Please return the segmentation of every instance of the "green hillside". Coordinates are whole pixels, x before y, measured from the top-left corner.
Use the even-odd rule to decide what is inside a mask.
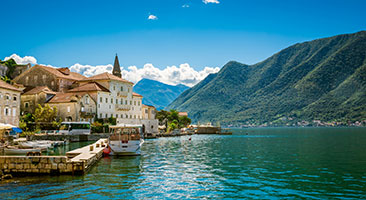
[[[197,85],[181,94],[168,108],[172,108],[187,111],[193,120],[203,122],[214,122],[219,121],[225,124],[265,124],[280,125],[291,124],[305,120],[310,122],[314,120],[320,120],[325,122],[338,121],[344,122],[366,120],[366,31],[352,34],[347,34],[296,44],[281,51],[262,62],[252,65],[246,65],[232,61],[226,64],[217,74],[209,76]]]

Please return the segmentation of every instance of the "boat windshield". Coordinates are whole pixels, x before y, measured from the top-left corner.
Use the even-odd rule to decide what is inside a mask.
[[[119,140],[123,141],[134,140],[140,140],[140,134],[138,128],[130,128],[122,127],[118,127],[116,128],[112,128],[111,131],[110,140]]]

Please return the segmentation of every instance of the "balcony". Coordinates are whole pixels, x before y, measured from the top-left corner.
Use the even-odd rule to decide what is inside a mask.
[[[118,110],[122,110],[126,111],[131,110],[131,106],[129,105],[124,105],[116,104],[116,109]]]
[[[118,92],[117,91],[117,96],[122,97],[127,97],[128,96],[128,92],[122,91]]]

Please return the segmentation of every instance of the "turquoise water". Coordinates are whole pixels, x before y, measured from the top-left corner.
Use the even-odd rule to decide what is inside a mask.
[[[0,183],[0,199],[9,199],[135,199],[236,199],[240,198],[259,199],[332,199],[336,198],[355,199],[366,199],[366,129],[358,128],[266,128],[264,129],[248,129],[234,130],[233,136],[203,135],[188,136],[171,138],[162,138],[146,141],[142,149],[142,156],[136,157],[120,157],[104,158],[84,176],[53,176],[16,178],[10,181]]]

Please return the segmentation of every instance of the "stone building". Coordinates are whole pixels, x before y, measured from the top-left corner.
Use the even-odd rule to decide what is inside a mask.
[[[6,76],[6,71],[7,73],[8,68],[5,64],[1,64],[0,62],[0,77],[2,77]]]
[[[58,92],[65,92],[70,89],[75,81],[79,81],[87,78],[79,74],[74,72],[70,72],[69,68],[56,68],[45,66],[40,65],[36,65],[31,68],[18,76],[14,80],[15,82],[23,85],[27,88],[31,87],[32,88],[40,86],[46,86],[53,91]]]
[[[20,106],[20,95],[22,91],[22,90],[1,80],[0,81],[0,123],[11,124],[15,126],[19,126]]]
[[[21,96],[21,103],[20,107],[21,111],[21,114],[32,113],[34,113],[35,110],[38,106],[39,103],[42,106],[55,95],[57,94],[46,86],[39,86],[24,92]]]
[[[88,93],[84,92],[79,92],[77,93],[58,93],[50,100],[46,104],[52,107],[56,107],[58,111],[58,116],[64,121],[85,121],[94,122],[94,118],[96,113],[96,103],[93,99]]]
[[[14,71],[11,73],[9,78],[13,79],[21,74],[27,70],[31,68],[31,64],[29,62],[28,64],[20,65],[16,65]]]

